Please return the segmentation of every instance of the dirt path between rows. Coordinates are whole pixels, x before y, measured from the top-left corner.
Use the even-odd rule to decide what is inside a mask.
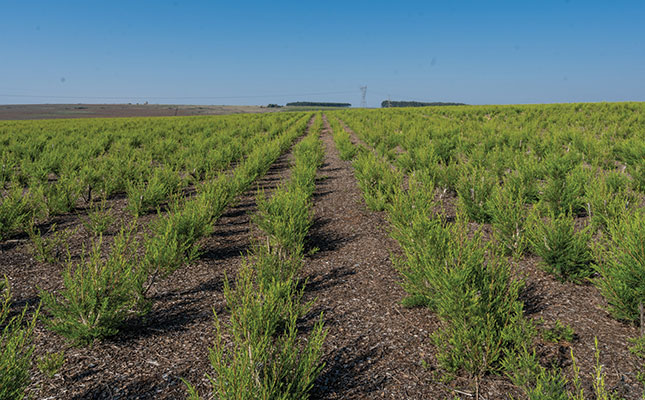
[[[307,261],[303,273],[309,279],[306,289],[306,297],[316,299],[314,314],[324,311],[324,320],[329,332],[324,348],[326,365],[313,390],[312,399],[366,399],[371,398],[422,399],[441,397],[442,393],[427,384],[430,372],[420,364],[431,352],[429,333],[435,329],[438,320],[426,309],[406,309],[399,305],[404,293],[397,283],[398,277],[390,261],[390,252],[397,249],[397,243],[389,238],[385,229],[387,225],[382,214],[367,211],[354,177],[351,163],[340,160],[326,120],[321,138],[326,149],[324,164],[319,170],[319,180],[314,197],[315,222],[310,231],[309,245],[321,249]]]
[[[36,359],[47,352],[65,350],[66,362],[59,374],[50,380],[33,368],[29,394],[36,398],[67,399],[179,399],[187,397],[185,387],[180,378],[184,378],[196,386],[202,394],[210,393],[210,385],[204,374],[212,371],[208,358],[208,349],[214,341],[213,310],[227,320],[222,290],[225,275],[233,279],[256,232],[250,222],[250,217],[256,210],[255,198],[258,188],[265,190],[268,195],[281,182],[289,178],[292,155],[290,149],[274,163],[266,175],[256,181],[249,190],[238,198],[235,205],[229,208],[219,220],[212,235],[199,242],[203,253],[197,261],[177,271],[152,289],[153,310],[143,320],[133,321],[128,327],[113,338],[95,343],[92,347],[68,348],[62,338],[38,325],[36,329],[34,342]],[[60,271],[53,269],[34,276],[34,285],[50,281],[60,284]]]

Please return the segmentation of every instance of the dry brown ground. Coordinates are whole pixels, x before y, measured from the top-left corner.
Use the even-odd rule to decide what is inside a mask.
[[[305,274],[309,280],[306,289],[307,297],[316,298],[315,307],[324,313],[324,321],[330,332],[324,345],[326,366],[314,388],[313,399],[369,399],[373,398],[408,399],[436,398],[440,393],[435,385],[427,385],[431,371],[425,369],[421,363],[432,352],[429,334],[436,328],[437,320],[427,309],[405,309],[399,303],[404,294],[398,283],[398,277],[390,261],[390,253],[397,250],[397,243],[388,237],[382,214],[369,212],[366,207],[356,182],[350,162],[340,160],[326,123],[322,138],[326,151],[324,163],[319,172],[320,179],[314,197],[314,213],[316,220],[310,232],[310,245],[321,249],[306,263]]]
[[[277,111],[275,109],[258,106],[197,105],[166,105],[150,104],[146,105],[136,104],[30,104],[26,105],[0,105],[0,120],[21,120],[44,119],[77,118],[118,117],[139,117],[172,116],[221,115],[244,113],[260,113]]]

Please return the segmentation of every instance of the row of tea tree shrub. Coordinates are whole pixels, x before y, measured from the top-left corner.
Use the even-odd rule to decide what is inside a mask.
[[[167,214],[158,218],[152,225],[152,234],[144,238],[144,252],[141,256],[133,239],[134,222],[121,230],[106,258],[102,257],[102,237],[95,239],[92,249],[82,255],[80,263],[69,261],[63,276],[63,289],[56,294],[41,292],[45,312],[49,317],[46,325],[75,343],[85,343],[116,334],[126,318],[148,312],[148,304],[144,296],[157,279],[165,277],[198,256],[199,252],[198,240],[211,233],[213,225],[230,202],[249,188],[252,182],[267,171],[272,163],[284,152],[297,137],[303,134],[309,116],[305,115],[296,123],[276,138],[258,145],[230,176],[223,174],[201,186],[197,196],[183,201],[178,199],[171,207]]]
[[[409,296],[403,303],[410,306],[426,306],[433,310],[443,322],[441,329],[432,335],[438,352],[437,360],[447,378],[465,372],[473,381],[477,398],[481,379],[488,374],[504,374],[531,399],[583,399],[584,395],[577,365],[573,356],[573,378],[569,383],[560,369],[542,367],[533,347],[538,334],[535,323],[525,318],[520,297],[524,283],[513,274],[512,263],[505,258],[505,253],[521,254],[525,246],[523,231],[517,222],[523,214],[516,210],[507,217],[503,207],[524,206],[522,198],[513,193],[497,193],[493,215],[505,215],[499,224],[506,240],[484,242],[480,228],[473,230],[467,223],[469,216],[467,205],[460,201],[456,220],[449,223],[434,200],[436,177],[432,168],[411,172],[404,190],[402,172],[390,166],[387,160],[368,150],[359,153],[354,163],[358,184],[363,189],[366,203],[372,209],[385,209],[392,228],[392,235],[402,247],[404,255],[393,260],[403,279],[403,286]],[[570,280],[587,276],[591,267],[587,232],[574,232],[571,218],[563,214],[552,219],[555,226],[535,224],[533,238],[542,234],[553,235],[552,242],[561,245],[553,250],[548,242],[544,247],[545,265]],[[596,363],[593,389],[597,398],[614,398],[604,383],[605,378],[596,344]]]
[[[294,121],[295,115],[279,115],[264,119],[254,116],[245,119],[241,117],[166,119],[125,119],[56,121],[0,122],[0,140],[3,144],[0,154],[0,240],[4,240],[13,234],[33,228],[35,222],[72,211],[82,198],[88,205],[95,197],[106,198],[124,192],[128,199],[128,208],[135,215],[153,211],[185,187],[211,177],[248,154],[259,142],[282,131]]]
[[[229,322],[224,325],[215,314],[216,336],[214,346],[209,349],[213,375],[207,374],[214,396],[221,399],[307,399],[309,392],[321,370],[322,345],[326,335],[321,316],[306,338],[298,331],[298,321],[311,311],[312,302],[303,303],[302,299],[305,285],[297,277],[304,260],[305,237],[312,223],[311,197],[315,189],[316,172],[324,155],[319,135],[322,120],[319,115],[310,129],[309,135],[294,147],[290,181],[275,188],[270,198],[261,190],[256,197],[258,209],[252,220],[265,237],[266,243],[261,240],[255,244],[240,269],[233,285],[225,281],[224,294],[230,314]],[[191,384],[187,383],[190,399],[200,399],[199,393]],[[230,338],[230,344],[225,343],[224,336]]]

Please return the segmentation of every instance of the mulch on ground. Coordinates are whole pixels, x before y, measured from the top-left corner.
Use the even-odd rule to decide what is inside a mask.
[[[322,137],[326,150],[324,164],[319,170],[319,179],[314,197],[314,210],[315,220],[308,239],[310,246],[320,249],[306,262],[303,273],[308,280],[305,297],[316,300],[313,314],[324,313],[323,318],[329,331],[324,347],[326,365],[313,390],[313,399],[357,399],[380,398],[413,399],[442,397],[449,393],[427,384],[431,371],[424,368],[421,362],[430,356],[432,349],[429,333],[436,329],[437,319],[426,309],[406,309],[399,304],[405,294],[398,284],[398,276],[390,261],[390,252],[397,250],[397,243],[387,235],[383,214],[370,212],[365,206],[360,189],[357,187],[350,162],[342,161],[334,144],[326,121]]]

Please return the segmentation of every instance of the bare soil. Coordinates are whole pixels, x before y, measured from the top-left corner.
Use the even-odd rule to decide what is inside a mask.
[[[31,104],[19,105],[0,105],[0,120],[22,120],[45,119],[76,118],[128,117],[182,116],[213,115],[222,115],[242,113],[254,113],[273,112],[279,109],[258,106],[197,105],[173,105],[151,104]]]
[[[397,283],[398,277],[390,261],[390,252],[397,250],[397,244],[388,236],[383,214],[370,212],[366,207],[354,177],[351,163],[340,159],[326,122],[322,137],[326,150],[325,162],[319,172],[320,179],[314,197],[314,209],[316,220],[310,232],[310,245],[320,249],[306,264],[305,271],[308,281],[306,288],[307,297],[316,298],[317,312],[324,312],[324,320],[329,332],[324,348],[326,365],[314,388],[313,399],[357,399],[380,398],[410,399],[435,398],[437,388],[427,384],[430,373],[420,363],[433,352],[429,335],[437,327],[437,319],[426,309],[406,309],[399,304],[405,293]]]

